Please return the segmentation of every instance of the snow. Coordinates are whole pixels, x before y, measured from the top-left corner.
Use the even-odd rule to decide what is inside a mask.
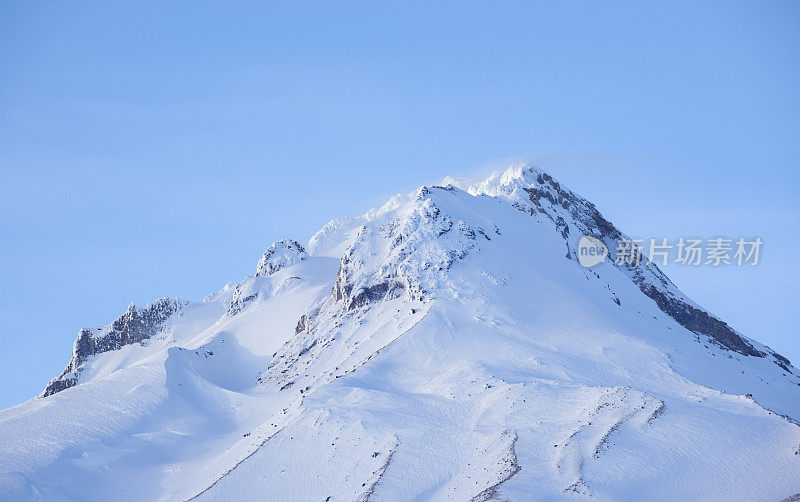
[[[576,500],[779,500],[800,491],[800,379],[765,357],[747,356],[708,342],[671,318],[632,281],[631,272],[606,263],[587,270],[565,255],[571,246],[559,229],[558,215],[575,231],[583,225],[568,210],[548,207],[552,215],[528,211],[526,189],[542,173],[519,165],[464,190],[452,186],[421,188],[360,217],[333,220],[300,249],[278,242],[265,261],[277,265],[225,288],[202,303],[190,303],[154,338],[90,357],[75,387],[0,412],[0,499],[237,500]]]
[[[257,267],[257,276],[269,276],[281,269],[299,262],[305,259],[307,255],[304,248],[297,242],[289,239],[285,239],[274,243],[268,248],[260,260]]]

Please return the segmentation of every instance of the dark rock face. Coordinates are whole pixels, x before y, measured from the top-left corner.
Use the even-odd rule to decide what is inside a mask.
[[[237,314],[246,308],[253,301],[258,297],[258,293],[253,292],[247,293],[241,289],[241,285],[237,285],[232,297],[228,311],[226,313],[227,316],[232,316]]]
[[[734,332],[726,323],[715,318],[703,310],[698,309],[664,293],[651,285],[640,284],[640,289],[649,297],[654,300],[661,310],[669,315],[685,328],[695,333],[707,335],[713,341],[724,348],[735,351],[747,356],[763,357],[767,355],[757,350]],[[786,359],[779,355],[780,359]]]
[[[77,383],[77,378],[73,377],[66,377],[62,375],[62,376],[50,382],[44,391],[41,397],[46,397],[56,393],[60,392],[76,385]]]
[[[403,284],[398,282],[386,282],[362,289],[357,294],[353,295],[347,308],[349,310],[363,306],[369,303],[385,299],[398,298],[405,288]]]
[[[772,356],[773,356],[777,365],[783,369],[788,372],[793,373],[792,369],[790,369],[791,363],[789,359],[775,352],[772,352]]]
[[[299,319],[295,329],[295,334],[298,334],[306,330],[306,329],[308,325],[308,316],[305,314],[303,314],[300,319]]]
[[[521,210],[534,214],[543,214],[553,222],[567,241],[571,233],[569,227],[557,212],[567,210],[577,225],[576,232],[572,233],[573,238],[581,234],[594,236],[604,242],[611,253],[612,264],[625,273],[643,293],[653,300],[661,310],[674,319],[685,328],[699,335],[707,336],[712,342],[725,349],[737,352],[745,356],[764,357],[772,355],[777,365],[790,372],[791,364],[786,358],[773,352],[761,352],[724,322],[716,318],[705,311],[693,306],[689,302],[655,264],[643,258],[640,264],[630,265],[613,263],[617,241],[626,237],[612,223],[605,219],[593,204],[563,187],[549,175],[545,173],[537,173],[536,183],[524,189],[531,203],[531,207],[516,206]],[[574,259],[578,255],[570,249],[569,240],[567,258]],[[529,173],[535,172],[532,168]]]
[[[109,326],[92,330],[82,327],[74,344],[72,358],[62,374],[48,384],[40,397],[46,397],[71,387],[77,384],[77,375],[81,371],[81,367],[89,357],[97,354],[118,349],[124,346],[143,342],[161,331],[164,323],[172,316],[179,312],[186,304],[180,300],[163,298],[140,309],[131,304],[126,312]]]
[[[345,257],[340,265],[340,269],[337,274],[337,278],[332,290],[332,295],[335,301],[345,301],[345,309],[350,310],[364,306],[370,303],[386,299],[390,299],[398,297],[406,289],[402,282],[391,280],[359,289],[354,292],[354,286],[347,281],[346,268],[348,262]],[[302,331],[305,327],[306,320],[301,318],[302,326],[299,322],[297,329]]]

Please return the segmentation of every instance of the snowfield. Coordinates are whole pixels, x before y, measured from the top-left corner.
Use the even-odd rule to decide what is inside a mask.
[[[396,197],[362,217],[334,219],[305,244],[287,240],[274,243],[258,263],[257,273],[199,302],[161,300],[143,308],[133,306],[110,326],[80,331],[71,362],[37,398],[0,412],[0,500],[296,500],[300,501],[495,500],[675,500],[780,501],[800,492],[800,373],[784,357],[739,333],[686,298],[655,265],[620,266],[608,261],[588,270],[577,263],[576,243],[584,233],[609,243],[622,234],[589,203],[533,167],[515,166],[472,187],[434,186]]]

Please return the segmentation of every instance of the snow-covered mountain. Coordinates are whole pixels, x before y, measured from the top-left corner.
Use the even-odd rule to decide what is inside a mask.
[[[0,412],[0,499],[7,500],[478,500],[781,500],[800,491],[800,373],[782,356],[731,328],[683,295],[654,264],[615,265],[613,242],[624,235],[591,204],[536,168],[516,166],[471,187],[433,186],[395,197],[361,217],[335,219],[304,244],[289,240],[273,243],[258,263],[257,273],[199,302],[164,298],[142,308],[133,305],[109,326],[80,330],[69,365],[37,398]],[[578,265],[576,246],[582,234],[605,241],[613,259],[589,269]]]

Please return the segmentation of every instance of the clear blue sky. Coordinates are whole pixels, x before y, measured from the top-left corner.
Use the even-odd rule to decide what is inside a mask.
[[[35,396],[67,363],[79,327],[108,324],[133,301],[143,304],[166,295],[196,300],[254,271],[259,256],[272,241],[285,237],[305,240],[332,217],[361,213],[395,193],[514,159],[531,159],[592,201],[627,233],[640,236],[762,236],[762,264],[751,269],[669,266],[667,272],[685,292],[738,329],[798,362],[800,355],[797,323],[800,130],[800,2],[632,2],[337,3],[291,5],[217,2],[4,2],[0,6],[0,209],[0,408]]]

